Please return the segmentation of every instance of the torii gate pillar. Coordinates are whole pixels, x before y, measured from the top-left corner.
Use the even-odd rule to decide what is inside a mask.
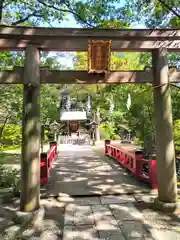
[[[39,51],[36,47],[32,46],[28,46],[26,49],[25,59],[24,74],[23,85],[24,89],[23,100],[23,105],[22,128],[22,141],[21,174],[21,186],[20,209],[21,211],[28,212],[33,211],[39,208],[40,202],[40,130],[41,132],[40,125],[40,71],[39,67],[40,61]]]
[[[153,87],[154,89],[154,95],[155,117],[156,141],[156,150],[157,164],[158,186],[158,200],[165,203],[176,203],[177,199],[177,182],[176,175],[175,154],[173,134],[172,108],[171,103],[171,96],[169,80],[167,54],[167,50],[163,48],[153,50],[152,55],[152,59],[154,79]]]

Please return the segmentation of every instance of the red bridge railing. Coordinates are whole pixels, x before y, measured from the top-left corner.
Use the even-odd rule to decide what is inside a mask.
[[[41,153],[41,157],[40,166],[41,170],[40,171],[40,184],[44,184],[48,182],[49,177],[50,173],[50,171],[54,162],[55,158],[57,154],[57,142],[53,141],[55,142],[50,142],[50,147],[48,151],[44,153]]]
[[[144,159],[143,154],[139,151],[134,152],[130,152],[126,150],[125,149],[111,144],[110,140],[105,140],[105,155],[113,158],[119,162],[123,167],[127,169],[139,180],[149,183],[153,189],[154,189],[158,188],[157,179],[156,164],[156,160],[152,159],[153,160],[148,160]]]

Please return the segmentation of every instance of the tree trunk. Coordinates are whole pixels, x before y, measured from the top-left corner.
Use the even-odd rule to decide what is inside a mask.
[[[3,12],[3,6],[4,0],[0,0],[0,24],[2,22]]]

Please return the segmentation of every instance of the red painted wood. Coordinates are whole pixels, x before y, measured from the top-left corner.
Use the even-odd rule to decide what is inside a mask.
[[[41,153],[41,157],[40,168],[40,184],[44,184],[48,182],[48,164],[47,153]]]
[[[113,158],[117,161],[125,168],[132,172],[132,173],[138,180],[146,182],[150,184],[151,188],[155,189],[158,188],[157,177],[156,164],[156,160],[148,160],[144,159],[143,154],[143,153],[138,151],[133,153],[126,150],[120,147],[115,146],[106,142],[105,143],[105,149],[104,151],[105,155]],[[147,167],[147,171],[145,171],[145,167]]]
[[[157,189],[158,187],[157,175],[156,166],[156,160],[151,160],[150,163],[151,161],[151,165],[149,174],[151,181],[151,185],[152,189]]]
[[[41,170],[40,171],[40,184],[44,184],[48,182],[50,171],[54,162],[55,158],[57,154],[57,143],[53,142],[51,142],[50,145],[50,149],[45,153],[41,153],[41,157],[40,166]]]

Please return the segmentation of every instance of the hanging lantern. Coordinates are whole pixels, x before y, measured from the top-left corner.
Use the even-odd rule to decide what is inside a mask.
[[[88,43],[88,67],[89,73],[104,73],[104,74],[109,71],[110,60],[111,46],[111,41],[97,40],[89,40]]]

